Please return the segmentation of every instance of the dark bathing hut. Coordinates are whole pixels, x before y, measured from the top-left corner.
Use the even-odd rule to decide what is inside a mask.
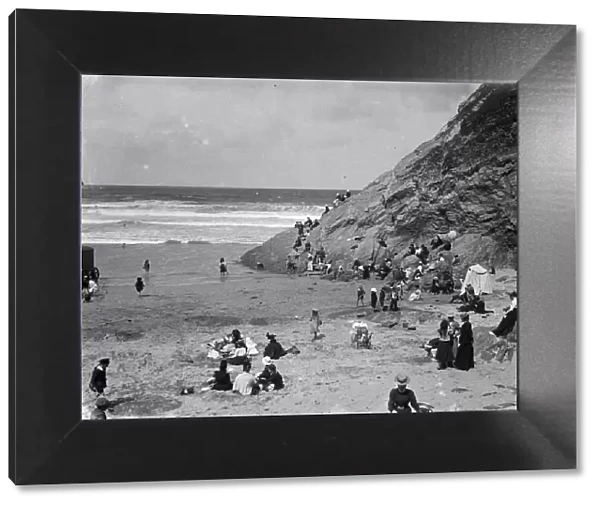
[[[94,248],[86,245],[82,245],[81,249],[82,261],[82,271],[86,271],[88,272],[92,270],[95,266],[94,261]]]

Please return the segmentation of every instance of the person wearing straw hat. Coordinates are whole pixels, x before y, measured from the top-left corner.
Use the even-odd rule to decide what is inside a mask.
[[[388,411],[391,413],[398,413],[407,414],[412,412],[411,407],[413,408],[415,412],[420,412],[420,408],[415,394],[413,390],[407,388],[407,384],[410,382],[410,378],[404,372],[399,372],[395,377],[395,387],[390,391],[388,403]]]
[[[277,370],[276,366],[270,357],[263,357],[262,362],[265,366],[265,368],[261,374],[257,376],[257,381],[261,389],[268,391],[275,390],[281,390],[284,386],[282,375]]]
[[[464,314],[460,316],[463,322],[460,331],[460,336],[458,341],[459,345],[455,361],[455,368],[466,371],[475,367],[474,358],[473,337],[472,326],[469,320],[469,314]]]

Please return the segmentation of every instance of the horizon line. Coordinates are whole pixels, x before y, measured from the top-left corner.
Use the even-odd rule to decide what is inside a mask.
[[[334,191],[340,191],[341,187],[337,188],[304,188],[282,187],[239,187],[231,186],[197,185],[171,185],[157,184],[153,185],[143,184],[126,184],[104,183],[86,183],[82,181],[84,187],[91,186],[104,186],[127,187],[170,188],[200,188],[229,189],[272,190],[311,190]],[[351,192],[359,192],[363,189],[350,189]]]

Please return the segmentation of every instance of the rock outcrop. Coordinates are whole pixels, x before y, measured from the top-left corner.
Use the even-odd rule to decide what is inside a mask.
[[[458,109],[457,113],[434,138],[422,144],[390,170],[365,187],[361,192],[322,216],[321,224],[310,232],[309,238],[313,248],[323,246],[329,259],[346,265],[356,259],[363,262],[391,257],[401,258],[409,243],[426,244],[437,234],[455,230],[460,234],[453,245],[453,252],[460,256],[463,266],[476,263],[515,267],[517,243],[517,91],[514,85],[485,84],[479,87]],[[258,260],[268,269],[273,272],[285,272],[285,261],[297,235],[297,230],[292,228],[273,237],[262,245],[247,252],[242,256],[242,263],[253,268]]]

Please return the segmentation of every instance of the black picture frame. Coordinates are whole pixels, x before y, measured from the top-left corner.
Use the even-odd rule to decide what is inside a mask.
[[[9,169],[10,207],[10,364],[9,478],[17,485],[39,484],[259,478],[554,469],[576,468],[576,119],[576,27],[560,25],[495,24],[69,11],[17,10],[10,15],[10,136]],[[436,413],[403,418],[383,415],[342,415],[185,419],[113,420],[102,423],[81,420],[80,181],[81,74],[230,77],[400,81],[518,82],[519,102],[519,266],[520,322],[518,410],[513,412]],[[247,433],[242,450],[233,433]],[[50,291],[30,289],[35,286],[51,287]]]

